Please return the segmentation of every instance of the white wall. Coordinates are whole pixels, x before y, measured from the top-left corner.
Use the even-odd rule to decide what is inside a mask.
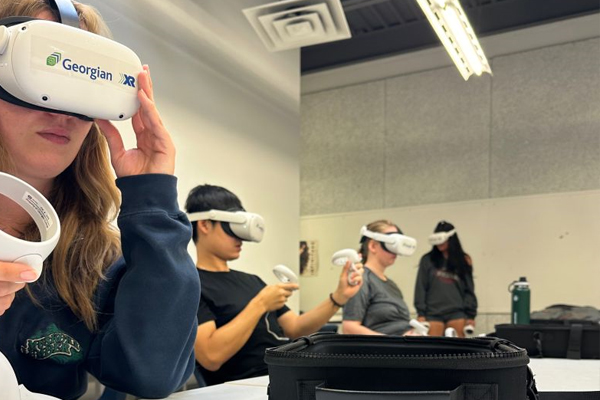
[[[240,9],[263,3],[259,0],[173,0],[93,0],[89,2],[100,10],[113,32],[114,38],[135,50],[143,62],[150,66],[155,90],[155,97],[165,124],[174,138],[178,152],[176,165],[180,204],[182,209],[189,190],[198,184],[209,183],[226,187],[238,195],[247,209],[262,214],[266,221],[266,236],[261,244],[245,244],[241,259],[232,263],[232,267],[260,275],[266,282],[276,282],[270,270],[274,265],[282,263],[298,270],[297,247],[299,233],[299,51],[268,54],[243,15]],[[133,146],[135,141],[128,122],[118,124],[128,146]],[[293,297],[290,304],[297,309],[299,296]],[[195,256],[194,246],[190,245],[190,253]]]
[[[311,309],[328,292],[339,274],[341,268],[330,265],[331,254],[343,248],[358,248],[360,226],[379,219],[388,219],[399,225],[403,232],[417,239],[419,250],[411,257],[399,257],[394,265],[386,270],[386,274],[398,284],[410,309],[414,312],[413,300],[418,264],[421,256],[432,249],[427,240],[437,222],[443,219],[450,221],[455,225],[464,248],[472,257],[474,264],[474,274],[480,313],[507,313],[510,309],[510,296],[507,290],[508,284],[524,275],[531,283],[533,311],[556,303],[600,306],[600,295],[597,287],[600,274],[600,253],[597,248],[600,231],[600,191],[529,196],[438,204],[303,217],[301,227],[303,240],[318,240],[320,269],[318,277],[301,277],[301,308]]]

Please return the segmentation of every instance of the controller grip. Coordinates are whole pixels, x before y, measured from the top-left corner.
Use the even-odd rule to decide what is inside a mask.
[[[416,331],[420,334],[424,336],[428,336],[429,327],[420,322],[415,319],[411,319],[408,324]]]
[[[473,325],[469,324],[464,327],[463,331],[465,335],[466,336],[470,336],[474,335],[475,329]]]
[[[351,273],[356,271],[354,264],[360,262],[361,258],[358,254],[354,249],[342,249],[333,254],[332,261],[333,265],[344,266],[349,260],[352,264],[348,273],[348,284],[355,287],[358,283],[353,280],[351,276]]]
[[[299,282],[298,278],[294,272],[286,266],[284,265],[277,265],[273,268],[273,272],[276,277],[283,283],[293,283],[297,284]]]

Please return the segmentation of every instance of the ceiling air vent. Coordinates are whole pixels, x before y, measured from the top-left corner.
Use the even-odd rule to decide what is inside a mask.
[[[351,34],[341,5],[340,0],[284,0],[246,9],[242,11],[269,51],[280,51],[350,38]]]

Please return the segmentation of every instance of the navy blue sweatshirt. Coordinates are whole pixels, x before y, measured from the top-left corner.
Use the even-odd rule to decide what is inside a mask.
[[[50,395],[66,400],[76,399],[86,391],[88,371],[105,385],[140,397],[165,398],[187,380],[194,368],[193,348],[197,326],[197,311],[200,295],[199,281],[194,264],[186,250],[191,236],[191,226],[184,213],[180,211],[177,203],[176,178],[169,175],[153,174],[121,178],[116,181],[122,195],[122,205],[118,220],[121,236],[123,256],[106,271],[107,279],[99,284],[94,298],[99,317],[99,330],[91,333],[58,296],[52,283],[45,286],[38,282],[29,285],[41,305],[35,305],[24,290],[19,291],[12,305],[0,318],[0,350],[10,361],[21,384],[31,391]]]

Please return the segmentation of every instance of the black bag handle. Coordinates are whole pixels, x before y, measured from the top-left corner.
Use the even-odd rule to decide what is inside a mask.
[[[315,396],[316,400],[498,400],[498,389],[496,384],[463,384],[457,388],[451,391],[361,391],[327,388],[326,384],[320,384],[315,389]]]
[[[576,360],[581,359],[581,350],[583,335],[583,324],[572,324],[570,330],[569,340],[567,354],[567,359],[574,359]]]

